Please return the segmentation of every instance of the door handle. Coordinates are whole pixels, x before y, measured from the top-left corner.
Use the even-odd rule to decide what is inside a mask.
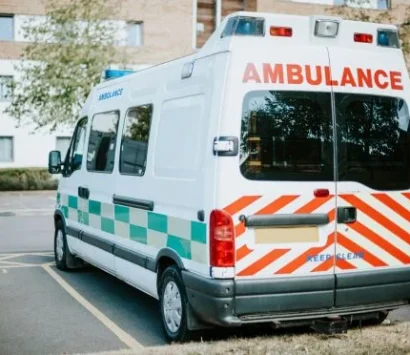
[[[340,223],[348,224],[356,222],[357,218],[357,209],[354,207],[349,206],[351,207],[338,207],[337,210],[337,222]]]
[[[90,192],[88,188],[83,187],[79,186],[81,187],[78,187],[78,196],[85,199],[89,199]]]

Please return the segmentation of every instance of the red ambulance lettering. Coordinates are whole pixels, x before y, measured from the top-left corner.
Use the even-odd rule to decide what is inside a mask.
[[[279,83],[283,84],[284,82],[284,74],[283,65],[281,64],[277,64],[273,66],[267,63],[263,63],[263,73],[264,83]]]
[[[404,89],[402,83],[402,77],[400,72],[392,71],[390,74],[391,85],[393,90],[402,90]]]
[[[288,64],[287,67],[287,72],[288,84],[302,84],[304,80],[302,73],[302,68],[300,65],[292,64]]]
[[[334,80],[332,80],[330,67],[329,66],[325,66],[324,68],[326,81],[326,85],[329,86],[338,86],[338,82]]]
[[[388,76],[386,72],[382,70],[377,70],[374,75],[374,77],[376,85],[377,86],[382,89],[386,89],[389,85],[388,81],[381,82],[381,77],[383,77],[387,80]]]
[[[349,85],[353,87],[356,87],[357,85],[354,78],[350,68],[344,68],[340,85],[342,86],[346,86]]]
[[[316,66],[314,67],[316,72],[314,76],[314,78],[312,74],[312,67],[308,65],[305,66],[306,76],[306,80],[309,84],[314,86],[319,85],[320,85],[323,79],[322,78],[322,71],[320,66]]]
[[[337,86],[347,87],[374,88],[382,89],[403,90],[402,73],[397,71],[392,71],[365,69],[360,68],[352,69],[348,67],[344,67],[340,76],[340,81],[332,77],[332,72],[329,66],[318,66],[291,64],[278,64],[263,63],[261,68],[253,63],[247,63],[243,78],[243,83],[261,83],[270,84],[268,83],[298,85],[306,83],[313,86],[323,85],[336,87]]]
[[[253,81],[256,83],[261,83],[261,79],[260,78],[256,67],[254,63],[248,63],[246,67],[245,72],[243,78],[243,82],[247,83],[248,82]]]
[[[362,69],[359,68],[357,71],[358,81],[358,86],[361,87],[365,87],[365,85],[369,88],[373,88],[373,82],[372,73],[370,69],[366,69],[366,72]]]

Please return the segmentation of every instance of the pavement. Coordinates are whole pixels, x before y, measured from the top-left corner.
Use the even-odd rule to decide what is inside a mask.
[[[0,355],[82,354],[107,352],[118,354],[123,350],[130,349],[135,350],[166,346],[166,342],[161,329],[159,309],[156,300],[102,271],[90,266],[77,270],[62,272],[55,268],[53,256],[53,215],[55,200],[55,192],[44,192],[40,193],[0,193]],[[232,336],[254,336],[253,330],[240,330],[212,331],[201,334],[204,340],[213,340],[226,339]],[[405,307],[390,314],[390,320],[410,321],[410,307]],[[268,335],[275,331],[269,330]]]

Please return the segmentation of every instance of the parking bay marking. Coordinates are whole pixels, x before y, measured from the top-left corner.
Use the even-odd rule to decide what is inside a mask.
[[[140,350],[145,347],[141,344],[112,321],[88,301],[82,296],[71,286],[59,275],[49,266],[53,264],[43,264],[42,267],[61,287],[67,291],[70,295],[93,315],[101,322],[115,335],[125,344],[132,350]]]

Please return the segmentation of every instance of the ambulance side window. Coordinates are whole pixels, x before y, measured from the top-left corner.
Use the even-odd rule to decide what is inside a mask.
[[[112,111],[103,113],[95,114],[92,121],[88,146],[87,159],[87,170],[93,172],[101,172],[110,173],[113,171],[116,142],[119,118],[119,111]]]
[[[333,181],[333,140],[331,102],[330,93],[316,92],[276,91],[255,91],[247,94],[244,99],[241,129],[240,158],[240,170],[244,177],[251,180],[286,181]]]
[[[153,105],[149,104],[129,109],[126,116],[122,138],[120,157],[120,173],[132,175],[143,176],[145,172],[149,139],[150,129],[153,112]]]
[[[71,175],[74,171],[81,169],[82,162],[85,146],[85,139],[87,123],[88,120],[87,117],[83,117],[78,123],[75,129],[69,149],[66,154],[63,175],[67,176]]]

